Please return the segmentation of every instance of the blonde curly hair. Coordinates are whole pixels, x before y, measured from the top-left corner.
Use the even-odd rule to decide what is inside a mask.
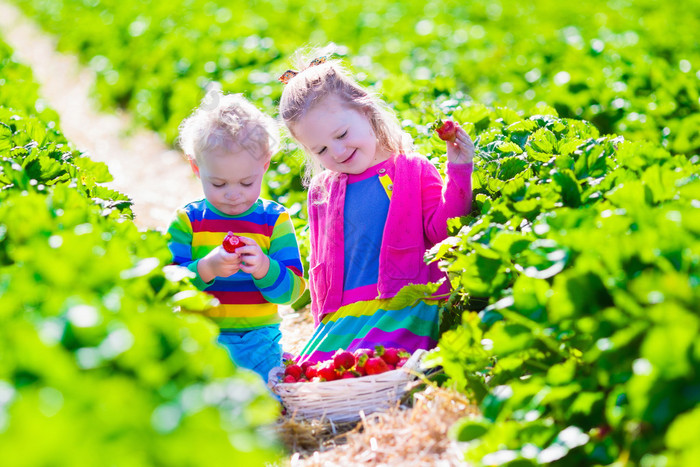
[[[224,94],[220,91],[210,91],[197,108],[179,126],[179,144],[188,158],[200,162],[202,157],[212,151],[221,150],[233,152],[245,151],[263,163],[269,162],[271,158],[279,149],[279,126],[273,118],[263,113],[241,94]]]

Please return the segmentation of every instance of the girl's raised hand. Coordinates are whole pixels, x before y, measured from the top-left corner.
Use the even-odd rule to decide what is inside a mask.
[[[464,164],[473,162],[474,152],[474,144],[473,142],[465,130],[456,123],[456,136],[454,140],[446,142],[447,150],[447,156],[448,162],[459,164]]]

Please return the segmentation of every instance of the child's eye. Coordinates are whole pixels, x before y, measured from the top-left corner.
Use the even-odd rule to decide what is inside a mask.
[[[326,151],[326,147],[324,147],[316,154],[321,155]]]
[[[347,135],[347,130],[345,131],[340,135],[339,134],[338,139],[342,139],[343,138]]]
[[[212,185],[217,188],[220,188],[224,186],[224,183],[218,184],[213,183]]]
[[[244,187],[250,187],[254,184],[252,182],[250,183],[242,183],[240,184]]]

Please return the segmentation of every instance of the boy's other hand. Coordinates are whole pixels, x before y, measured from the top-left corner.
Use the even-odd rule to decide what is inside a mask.
[[[198,262],[197,268],[201,279],[205,282],[210,282],[217,277],[228,277],[236,273],[241,269],[242,259],[239,252],[229,253],[221,246],[217,246]]]
[[[236,249],[236,254],[240,254],[242,262],[240,266],[241,270],[252,275],[256,279],[261,279],[267,275],[270,265],[270,258],[265,254],[257,243],[253,239],[241,236],[240,238],[245,244],[245,245]]]

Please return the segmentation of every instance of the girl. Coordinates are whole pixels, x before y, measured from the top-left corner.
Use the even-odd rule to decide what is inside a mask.
[[[432,348],[437,344],[440,300],[425,300],[403,309],[390,309],[390,300],[405,285],[433,282],[445,277],[434,264],[426,265],[423,259],[426,250],[447,237],[447,218],[467,215],[471,207],[471,179],[474,145],[465,131],[459,127],[455,141],[447,143],[447,177],[444,183],[437,169],[424,157],[412,151],[410,137],[403,132],[397,119],[378,98],[372,95],[350,78],[337,61],[321,58],[314,61],[300,72],[288,71],[279,79],[286,83],[280,102],[280,116],[293,137],[304,149],[310,159],[312,169],[308,200],[310,235],[310,275],[311,309],[317,328],[301,354],[300,362],[326,360],[338,349],[354,350],[379,345],[415,350]],[[449,281],[444,281],[437,293],[449,292]],[[313,166],[323,169],[314,175]]]

